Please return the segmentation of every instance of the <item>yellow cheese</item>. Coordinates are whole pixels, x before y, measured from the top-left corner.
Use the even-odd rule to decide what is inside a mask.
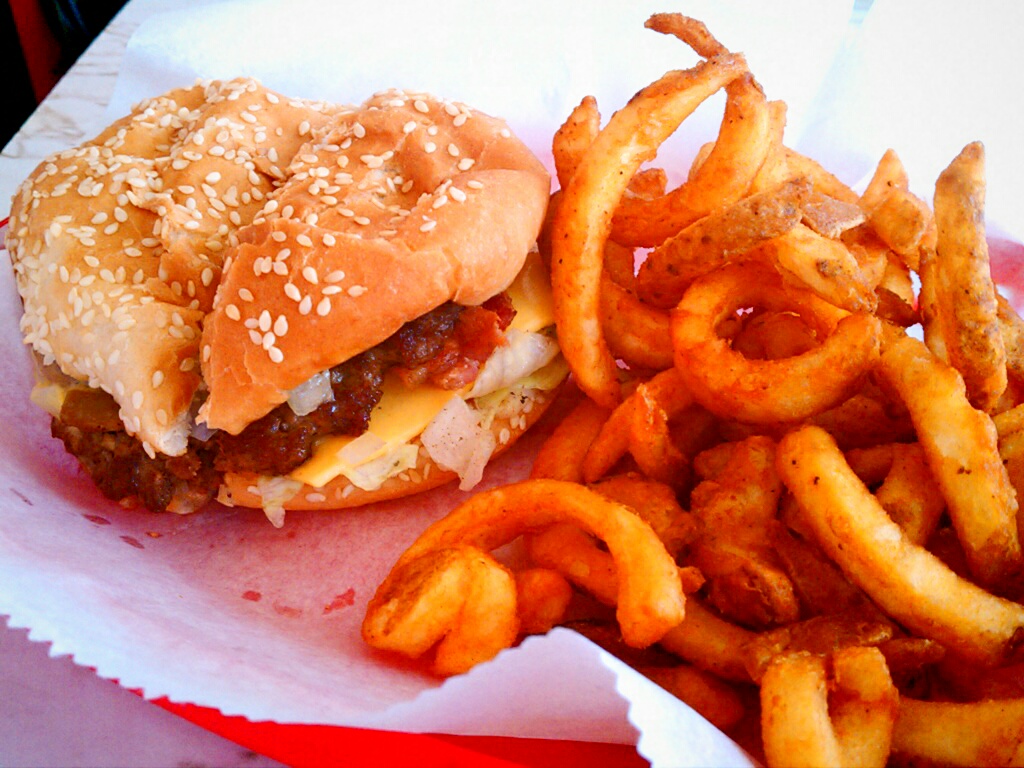
[[[321,487],[342,474],[352,480],[359,476],[358,468],[395,451],[420,434],[448,402],[462,392],[427,386],[408,389],[396,377],[388,376],[385,380],[381,399],[372,412],[367,433],[357,438],[349,436],[334,436],[326,438],[318,444],[311,459],[291,473],[289,477],[315,487]],[[507,290],[517,313],[510,327],[529,332],[537,332],[554,324],[554,310],[549,275],[538,252],[531,252],[518,276]],[[361,441],[355,460],[347,460],[343,453],[356,439]]]
[[[318,444],[311,459],[290,474],[291,478],[315,487],[322,487],[339,475],[353,476],[355,468],[382,456],[419,435],[450,399],[458,395],[457,391],[428,386],[422,386],[411,389],[406,388],[397,377],[387,376],[384,383],[382,397],[370,415],[368,434],[378,439],[372,451],[361,452],[356,464],[338,455],[357,438],[349,436],[333,436],[326,438]]]
[[[507,291],[517,312],[510,327],[523,331],[538,332],[554,324],[554,305],[549,275],[539,253],[534,251],[529,253],[522,269]]]

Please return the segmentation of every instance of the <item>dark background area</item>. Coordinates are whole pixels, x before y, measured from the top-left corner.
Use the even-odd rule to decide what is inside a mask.
[[[8,62],[5,108],[0,113],[0,147],[5,146],[43,98],[122,6],[126,0],[7,0],[0,7],[0,42],[3,50],[10,52],[6,58]]]

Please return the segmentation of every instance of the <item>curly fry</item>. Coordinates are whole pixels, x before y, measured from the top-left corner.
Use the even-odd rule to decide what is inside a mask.
[[[515,641],[520,626],[516,611],[516,583],[511,573],[483,551],[471,546],[457,546],[425,552],[395,567],[378,589],[368,608],[362,627],[363,640],[372,647],[399,652],[415,659],[436,645],[433,670],[442,677],[459,674],[494,656]]]
[[[573,522],[605,542],[615,563],[618,586],[617,614],[624,640],[634,647],[647,647],[683,620],[685,599],[677,565],[651,527],[628,508],[582,486],[564,481],[539,479],[524,481],[475,495],[426,530],[399,559],[393,572],[431,551],[466,545],[489,551],[511,541],[524,532],[561,522]]]

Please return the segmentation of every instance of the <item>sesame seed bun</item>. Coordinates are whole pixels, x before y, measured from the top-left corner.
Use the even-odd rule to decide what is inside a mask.
[[[550,181],[542,165],[501,121],[461,105],[424,94],[384,91],[356,108],[288,98],[245,78],[201,84],[147,100],[85,145],[46,159],[14,196],[8,242],[25,310],[21,326],[27,343],[64,373],[113,395],[127,430],[152,451],[178,456],[186,451],[193,399],[204,383],[209,393],[198,416],[210,427],[236,433],[286,399],[289,389],[387,338],[405,323],[449,300],[475,305],[508,287],[536,239],[547,204]]]
[[[13,200],[7,243],[23,303],[22,332],[43,366],[112,396],[125,429],[153,460],[186,455],[198,427],[234,435],[287,400],[293,388],[388,339],[405,324],[448,302],[477,306],[506,289],[520,271],[542,228],[551,182],[542,164],[502,121],[460,104],[419,93],[385,90],[356,107],[289,98],[247,78],[199,83],[144,101],[88,143],[47,158],[20,187]],[[378,492],[340,491],[329,506],[346,506],[403,493],[392,479]],[[415,491],[452,477],[425,469]],[[510,443],[531,420],[520,418],[507,428]],[[244,496],[234,478],[225,481],[236,503]]]
[[[317,374],[383,341],[406,323],[450,300],[467,305],[479,304],[506,288],[518,273],[538,235],[549,199],[550,181],[541,163],[498,119],[427,95],[390,92],[371,97],[360,109],[344,115],[294,157],[287,180],[242,233],[205,324],[202,341],[203,374],[210,392],[198,416],[211,427],[235,434],[288,398],[288,391]]]
[[[456,472],[439,467],[416,439],[419,450],[416,466],[388,479],[376,490],[367,490],[357,487],[342,475],[319,489],[304,485],[282,504],[283,510],[319,510],[351,508],[405,497],[439,487],[458,479]],[[492,460],[506,451],[540,419],[557,396],[559,389],[545,391],[531,390],[524,397],[516,399],[516,407],[494,419],[490,426],[496,445]],[[254,508],[267,507],[257,484],[260,478],[252,474],[226,473],[217,500],[227,505]]]
[[[46,158],[20,187],[13,199],[7,243],[24,309],[21,325],[25,339],[47,364],[56,364],[64,374],[110,393],[120,407],[120,416],[128,433],[137,436],[150,454],[183,455],[191,427],[190,407],[200,386],[199,342],[204,316],[211,306],[224,261],[240,227],[254,218],[283,179],[293,154],[340,109],[332,105],[288,99],[245,79],[196,85],[144,101],[87,144]]]

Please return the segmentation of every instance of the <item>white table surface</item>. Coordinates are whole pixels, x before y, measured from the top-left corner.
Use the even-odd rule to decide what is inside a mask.
[[[0,616],[0,765],[11,768],[76,767],[103,767],[163,768],[167,766],[271,768],[280,764],[209,732],[150,703],[65,657],[51,658],[48,644],[30,641],[26,630],[8,628],[5,616]],[[107,124],[104,112],[114,87],[123,51],[133,30],[151,14],[181,6],[184,0],[131,0],[77,62],[0,153],[0,219],[6,218],[10,198],[19,183],[49,153],[79,144]]]

